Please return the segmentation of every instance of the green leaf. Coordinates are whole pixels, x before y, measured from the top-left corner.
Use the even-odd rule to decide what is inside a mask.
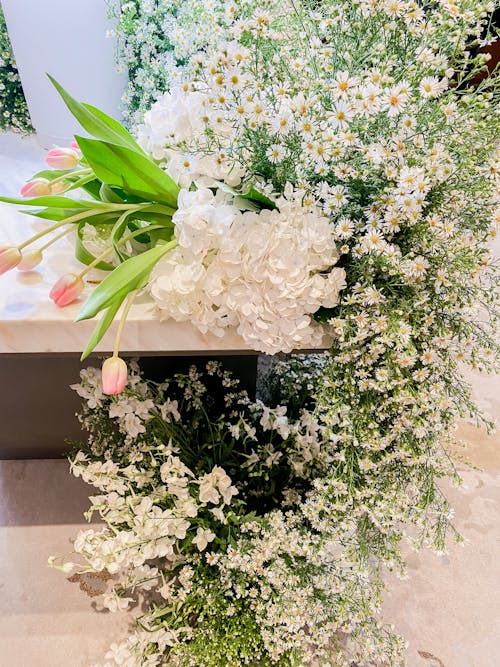
[[[100,311],[109,307],[115,300],[123,297],[133,290],[143,286],[147,281],[153,267],[163,256],[177,245],[177,240],[169,243],[159,245],[139,255],[132,257],[121,264],[108,276],[96,288],[88,298],[77,317],[77,321],[92,318]]]
[[[118,299],[110,305],[96,326],[79,361],[83,361],[94,349],[101,340],[113,321],[118,311],[126,297],[126,295],[122,298]]]
[[[78,102],[51,76],[47,75],[50,80],[62,98],[69,110],[87,132],[98,139],[110,142],[121,146],[125,146],[138,153],[144,155],[144,152],[131,135],[120,123],[100,110],[88,104]]]
[[[123,203],[146,203],[150,201],[150,198],[139,197],[128,192],[121,188],[114,186],[106,186],[113,192],[115,196],[119,197],[119,201]]]
[[[127,227],[128,219],[135,211],[125,211],[117,220],[112,230],[111,234],[111,238],[113,243],[114,249],[121,262],[125,262],[128,257],[128,255],[122,251],[119,247],[119,241],[123,235],[124,232]]]
[[[79,223],[77,230],[77,237],[75,245],[75,255],[76,259],[87,266],[93,262],[96,258],[93,254],[89,252],[83,243],[82,237],[83,233],[83,227],[88,223],[84,220]],[[106,271],[113,271],[114,265],[102,261],[97,264],[95,268]],[[91,224],[97,224],[97,220],[93,220]]]
[[[167,204],[171,207],[177,208],[177,199],[180,188],[167,174],[145,155],[141,155],[127,148],[103,141],[76,137],[83,154],[99,179],[111,186],[116,186],[145,199]]]
[[[151,242],[151,238],[147,230],[143,231],[141,227],[133,221],[129,221],[127,227],[133,232],[138,232],[134,239],[138,242],[142,244],[147,244]]]
[[[173,235],[171,230],[165,227],[162,228],[148,231],[150,238],[150,242],[154,247],[160,240],[167,242],[171,241]]]
[[[134,215],[134,219],[143,220],[150,222],[154,222],[169,227],[174,228],[174,224],[172,221],[172,216],[175,210],[164,205],[160,204],[152,204],[144,208],[137,209]]]
[[[259,191],[252,185],[251,185],[245,193],[240,194],[241,197],[257,203],[263,208],[267,208],[272,210],[277,208],[276,204],[268,197],[264,194]]]
[[[101,201],[109,202],[114,203],[123,203],[124,201],[115,191],[115,190],[105,183],[101,183],[99,194]]]
[[[92,197],[96,200],[100,201],[100,189],[102,182],[94,177],[89,182],[85,183],[85,182],[81,183],[79,187],[80,187]]]
[[[32,176],[29,180],[32,180],[36,178],[44,178],[51,181],[62,176],[66,174],[69,176],[68,170],[45,169],[38,172]]]
[[[241,195],[244,199],[248,199],[251,201],[259,203],[263,208],[268,208],[273,210],[277,208],[275,202],[252,186],[251,186],[247,192]]]
[[[99,204],[92,202],[76,200],[66,197],[55,195],[49,195],[45,196],[28,198],[16,198],[0,196],[0,201],[3,202],[13,204],[31,206],[44,206],[54,208],[74,208],[83,209],[93,207]]]

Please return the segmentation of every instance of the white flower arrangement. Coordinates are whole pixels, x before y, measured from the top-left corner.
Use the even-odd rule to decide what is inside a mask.
[[[404,665],[403,642],[377,621],[384,570],[403,570],[402,541],[444,552],[452,513],[436,482],[442,475],[456,476],[446,450],[457,416],[471,416],[490,425],[477,410],[459,370],[462,362],[484,371],[494,370],[498,349],[495,339],[497,284],[489,246],[499,218],[498,116],[491,113],[498,101],[498,73],[486,73],[487,57],[479,52],[495,4],[481,0],[439,0],[430,6],[407,0],[244,1],[231,3],[226,27],[178,72],[174,84],[147,112],[135,139],[107,116],[61,94],[94,139],[80,138],[59,172],[47,173],[25,186],[29,204],[47,207],[36,214],[56,221],[47,231],[78,224],[77,254],[89,267],[55,285],[51,298],[62,307],[84,290],[83,277],[92,265],[112,271],[83,304],[80,319],[103,313],[84,355],[94,348],[124,302],[123,322],[135,293],[144,288],[156,302],[159,313],[219,334],[234,325],[252,348],[273,352],[317,345],[328,334],[332,348],[320,359],[279,364],[263,384],[266,401],[249,401],[215,365],[206,371],[229,391],[210,391],[195,369],[164,387],[146,383],[115,354],[103,365],[103,375],[87,371],[78,390],[87,403],[82,420],[91,433],[90,444],[73,458],[73,471],[100,489],[92,502],[107,526],[82,533],[74,544],[86,571],[106,571],[114,580],[104,603],[112,610],[124,608],[145,588],[147,609],[134,636],[110,649],[105,666],[289,666]],[[14,267],[33,240],[0,253],[0,273]],[[68,192],[82,186],[93,199],[72,199]]]
[[[381,546],[372,564],[361,555],[375,537],[362,532],[366,514],[384,498],[384,524],[376,540],[391,540],[403,513],[415,497],[395,494],[389,483],[378,491],[377,504],[368,494],[358,508],[352,505],[345,481],[327,482],[323,475],[341,460],[341,448],[332,448],[328,427],[313,414],[314,399],[309,386],[326,357],[315,357],[302,361],[280,362],[262,382],[267,386],[270,406],[250,400],[237,381],[216,362],[209,362],[202,373],[193,366],[186,375],[178,374],[160,385],[142,380],[134,366],[125,391],[116,398],[104,395],[97,369],[82,370],[82,382],[74,387],[85,400],[81,421],[90,434],[89,443],[71,457],[72,473],[98,488],[87,517],[97,511],[106,525],[81,531],[74,542],[73,562],[50,561],[65,572],[107,572],[109,576],[101,605],[113,612],[128,608],[141,598],[150,608],[139,617],[139,630],[123,643],[111,646],[104,666],[257,664],[268,665],[330,664],[334,655],[338,665],[366,657],[391,659],[391,665],[400,664],[401,640],[376,620],[381,583],[377,570],[385,560],[389,565],[396,559],[392,546]],[[436,522],[446,520],[439,500],[428,503]],[[431,531],[433,523],[421,516],[418,528]],[[290,395],[291,383],[299,393]],[[275,406],[276,398],[287,402]]]
[[[324,332],[322,326],[313,320],[312,315],[322,307],[334,307],[338,301],[339,293],[345,286],[345,270],[333,268],[339,259],[328,218],[317,209],[303,206],[302,196],[289,187],[276,203],[278,209],[240,212],[224,198],[217,198],[209,188],[200,188],[193,192],[182,190],[178,201],[179,207],[173,217],[178,247],[157,264],[154,270],[150,289],[156,304],[165,317],[194,323],[202,333],[211,332],[221,336],[227,326],[235,327],[248,345],[265,353],[290,352],[297,347],[321,347]]]

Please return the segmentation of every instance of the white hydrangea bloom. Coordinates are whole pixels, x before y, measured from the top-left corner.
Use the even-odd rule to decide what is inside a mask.
[[[203,132],[204,128],[203,115],[203,106],[204,96],[197,92],[185,92],[182,87],[176,86],[162,96],[145,115],[143,124],[138,129],[138,140],[142,147],[154,158],[160,160],[169,158],[168,144],[173,145],[190,140]]]
[[[179,321],[190,321],[204,333],[209,331],[221,336],[227,326],[235,326],[247,344],[255,349],[272,354],[280,351],[289,352],[295,348],[321,346],[323,328],[314,322],[312,316],[321,306],[332,307],[338,302],[339,292],[345,285],[345,271],[335,267],[338,257],[329,220],[314,207],[305,208],[291,188],[287,188],[287,196],[276,202],[280,210],[241,211],[205,187],[193,192],[181,191],[179,198],[179,209],[173,217],[179,246],[158,264],[152,276],[151,293],[163,315]]]

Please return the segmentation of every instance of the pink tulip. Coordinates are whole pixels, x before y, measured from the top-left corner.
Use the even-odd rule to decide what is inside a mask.
[[[121,393],[125,387],[127,382],[127,366],[123,359],[116,356],[112,356],[104,361],[102,368],[102,389],[104,394],[109,395],[115,395]]]
[[[66,189],[68,185],[68,181],[63,182],[58,180],[57,182],[53,182],[51,185],[51,194],[56,194],[65,190],[67,190]]]
[[[77,155],[81,158],[82,155],[81,150],[76,140],[72,140],[70,144],[70,148],[77,153]]]
[[[70,148],[55,148],[48,151],[46,158],[46,162],[50,168],[68,170],[74,169],[78,165],[80,158],[76,151],[75,151]]]
[[[36,267],[42,261],[43,257],[42,252],[37,249],[31,249],[23,252],[21,261],[17,266],[18,270],[23,271],[29,271]]]
[[[9,247],[5,248],[0,248],[0,275],[14,268],[21,262],[22,256],[21,251],[16,247]]]
[[[50,297],[58,307],[63,307],[73,302],[80,295],[84,288],[83,280],[75,274],[66,274],[59,279],[52,288],[49,295]]]
[[[21,197],[33,197],[51,195],[51,189],[50,180],[43,178],[35,178],[24,185],[21,190]]]

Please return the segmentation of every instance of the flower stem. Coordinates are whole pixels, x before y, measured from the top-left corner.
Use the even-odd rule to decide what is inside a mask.
[[[18,246],[18,249],[21,250],[32,243],[40,238],[64,225],[71,224],[80,220],[100,214],[101,214],[106,210],[101,208],[91,212],[87,210],[69,217],[64,220],[59,221],[45,230],[43,230]]]
[[[115,340],[114,346],[113,357],[118,357],[120,344],[121,339],[128,314],[135,298],[137,294],[138,290],[133,290],[135,291],[130,292],[126,300],[121,316]]]
[[[50,185],[66,180],[71,176],[77,175],[79,179],[82,176],[89,176],[92,172],[92,168],[87,168],[85,169],[81,169],[77,171],[68,172],[50,181]],[[76,183],[77,181],[73,182]]]

